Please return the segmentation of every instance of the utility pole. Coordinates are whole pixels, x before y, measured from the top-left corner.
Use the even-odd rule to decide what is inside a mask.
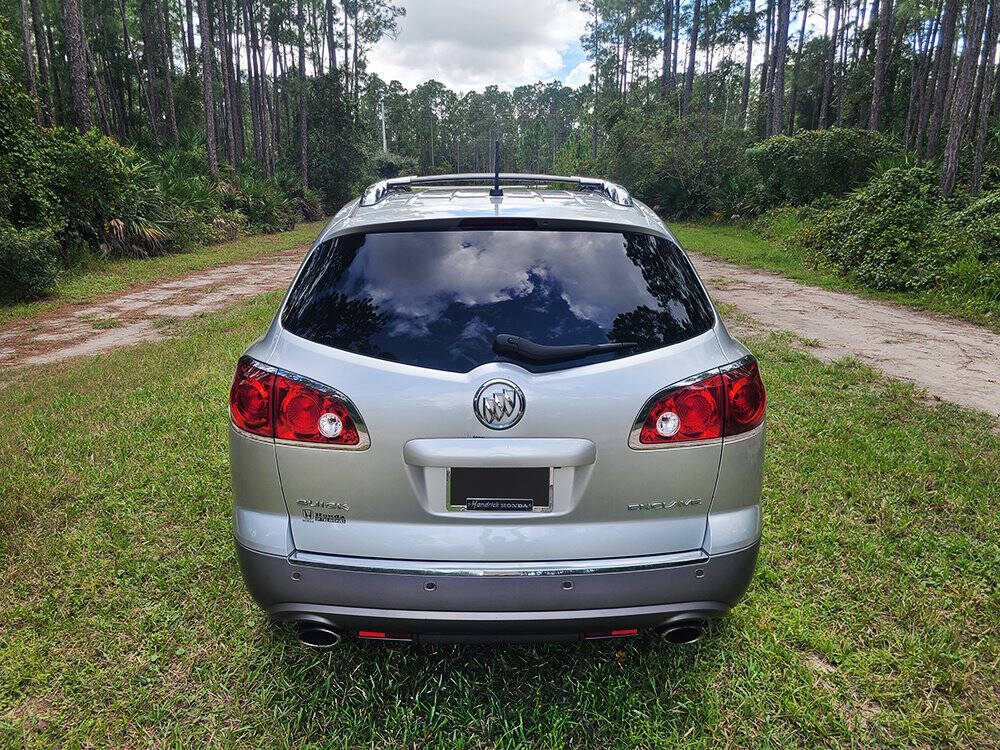
[[[386,120],[384,102],[384,96],[380,98],[380,113],[381,125],[382,147],[382,152],[387,152]]]

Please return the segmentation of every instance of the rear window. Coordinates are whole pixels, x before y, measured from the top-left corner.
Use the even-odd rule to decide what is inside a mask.
[[[434,369],[465,372],[490,361],[512,361],[532,371],[563,369],[647,351],[680,342],[709,330],[714,322],[712,308],[688,260],[677,246],[667,239],[640,233],[526,230],[455,231],[350,234],[324,242],[312,252],[290,293],[281,320],[286,330],[314,342],[363,355]],[[532,365],[494,354],[491,346],[496,334],[522,336],[540,344],[552,345],[636,342],[639,347],[556,364]]]

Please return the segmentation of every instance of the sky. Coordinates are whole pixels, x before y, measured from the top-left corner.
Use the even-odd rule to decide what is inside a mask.
[[[406,16],[400,20],[397,39],[382,39],[371,51],[368,68],[387,81],[398,80],[408,88],[432,78],[461,93],[495,84],[507,90],[519,85],[556,79],[575,87],[587,82],[591,68],[580,45],[587,19],[574,0],[398,0],[406,9]]]

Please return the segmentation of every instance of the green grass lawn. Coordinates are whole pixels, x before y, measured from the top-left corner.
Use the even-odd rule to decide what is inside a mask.
[[[298,245],[312,242],[325,224],[324,220],[299,225],[292,231],[267,235],[255,235],[219,245],[201,247],[185,252],[140,259],[91,259],[83,266],[63,273],[52,296],[39,301],[0,306],[0,325],[16,320],[27,318],[65,303],[88,303],[103,295],[124,290],[134,285],[175,277],[217,266],[256,258],[289,249]]]
[[[462,747],[466,748],[581,747],[994,747],[1000,744],[1000,513],[1000,442],[987,417],[941,403],[928,405],[912,387],[888,381],[853,361],[822,365],[779,335],[748,342],[760,358],[770,396],[763,543],[758,572],[746,599],[697,646],[667,648],[651,635],[625,641],[545,646],[424,648],[352,642],[327,653],[303,650],[289,631],[271,629],[242,586],[232,547],[225,402],[233,364],[244,346],[264,329],[281,295],[270,294],[183,324],[180,337],[96,357],[5,375],[0,431],[0,747]]]
[[[669,223],[670,228],[685,248],[702,254],[748,267],[771,271],[803,283],[838,291],[849,292],[862,297],[885,300],[968,320],[1000,332],[1000,320],[996,301],[933,291],[917,292],[892,292],[872,290],[836,273],[834,269],[816,265],[801,252],[784,246],[782,241],[763,237],[742,226],[699,222]]]

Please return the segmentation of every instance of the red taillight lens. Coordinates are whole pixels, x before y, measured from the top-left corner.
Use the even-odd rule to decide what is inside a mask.
[[[723,373],[727,400],[726,405],[725,434],[731,436],[752,430],[763,422],[766,409],[766,394],[756,360],[750,359],[738,367]]]
[[[646,444],[656,444],[709,439],[721,437],[724,413],[722,376],[714,375],[699,382],[672,390],[655,402],[645,418],[640,434],[640,442]]]
[[[234,425],[243,430],[261,436],[286,440],[348,446],[361,445],[361,434],[349,407],[342,398],[306,383],[266,369],[250,357],[244,357],[239,360],[230,393],[230,414]]]
[[[276,375],[274,383],[274,435],[277,439],[340,445],[359,445],[359,433],[345,403],[337,397],[281,375]]]
[[[711,439],[743,433],[753,429],[763,423],[766,407],[766,396],[756,360],[750,357],[737,367],[725,371],[720,375],[712,375],[692,384],[677,387],[656,398],[643,420],[639,434],[639,443],[649,445],[666,444]]]
[[[273,429],[271,399],[272,388],[275,375],[261,368],[250,358],[244,357],[239,361],[230,391],[230,415],[234,424],[241,429],[251,433],[268,437],[273,437]]]

